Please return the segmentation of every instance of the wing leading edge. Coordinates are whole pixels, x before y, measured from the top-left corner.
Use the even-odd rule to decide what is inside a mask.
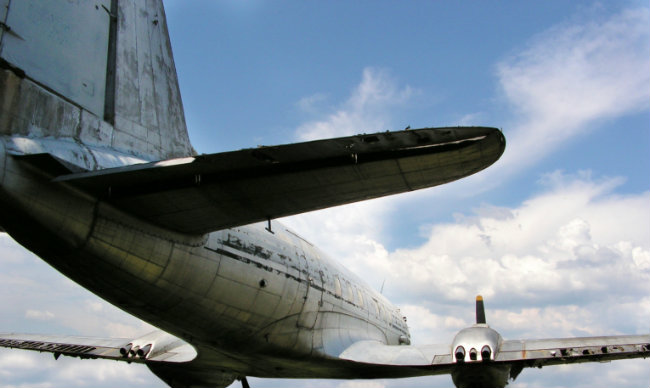
[[[467,354],[474,350],[475,358],[458,358],[459,354],[452,353],[452,349],[458,350],[453,344],[416,346],[412,345],[387,345],[374,341],[361,341],[354,344],[340,354],[339,358],[356,363],[362,368],[373,370],[383,378],[447,374],[451,374],[455,387],[462,388],[480,386],[503,387],[517,378],[524,368],[588,362],[606,362],[625,359],[650,357],[650,335],[632,335],[625,336],[585,337],[554,339],[520,340],[504,340],[489,354],[482,354],[484,349],[467,349]]]
[[[632,358],[645,358],[650,357],[650,335],[625,335],[621,336],[607,336],[522,340],[503,340],[495,354],[493,363],[501,363],[522,364],[522,367],[538,367],[573,363],[592,362],[601,362]],[[374,341],[362,341],[352,345],[339,355],[340,358],[361,363],[394,366],[410,366],[414,367],[433,366],[449,366],[457,364],[452,355],[452,344],[446,344],[415,346],[417,345],[387,345]]]
[[[424,128],[423,129],[370,134],[197,156],[85,173],[68,174],[57,177],[55,181],[68,183],[107,201],[124,210],[158,225],[184,233],[197,234],[354,202],[444,184],[478,172],[498,160],[505,148],[505,139],[499,129],[483,127]]]
[[[413,345],[388,345],[375,341],[360,341],[345,349],[338,357],[342,359],[374,367],[383,367],[387,375],[399,376],[403,369],[417,369],[423,374],[451,373],[454,384],[459,388],[481,386],[505,387],[509,380],[514,380],[524,368],[575,363],[600,362],[632,358],[650,358],[650,334],[639,335],[606,336],[521,340],[504,340],[498,332],[488,326],[486,322],[483,300],[479,294],[476,300],[476,313],[477,323],[458,332],[450,344],[417,346]]]

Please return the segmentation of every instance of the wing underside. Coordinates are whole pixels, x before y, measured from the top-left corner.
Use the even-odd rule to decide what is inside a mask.
[[[506,340],[501,344],[499,352],[495,358],[497,362],[521,362],[526,367],[538,367],[573,363],[592,362],[601,362],[631,358],[643,358],[650,357],[650,335],[627,335],[623,336],[608,336],[529,340],[518,341],[514,340]]]
[[[157,331],[136,339],[118,338],[104,338],[52,335],[26,334],[16,334],[12,333],[0,334],[0,347],[29,350],[52,353],[56,359],[61,355],[86,359],[107,359],[119,361],[142,363],[150,362],[183,363],[191,361],[197,356],[196,350],[189,344],[175,337],[161,331]]]
[[[602,362],[622,359],[650,357],[650,335],[629,335],[625,336],[611,336],[524,340],[506,340],[501,343],[493,361],[486,363],[518,365],[522,367],[538,367],[563,364],[590,362]],[[375,341],[363,341],[354,344],[339,355],[340,358],[356,362],[375,365],[414,367],[429,367],[433,370],[458,365],[454,360],[451,353],[451,344],[417,346],[413,345],[385,345]],[[485,365],[484,361],[479,360],[474,363]],[[471,365],[473,362],[465,362],[464,365]]]
[[[62,336],[38,335],[25,334],[0,334],[0,347],[30,350],[53,353],[57,359],[61,355],[83,358],[98,358],[120,360],[123,358],[120,353],[120,348],[128,343],[129,339],[115,339]]]
[[[447,183],[482,170],[499,159],[505,148],[505,139],[499,129],[482,127],[463,127],[459,128],[433,128],[347,137],[197,156],[92,172],[61,175],[54,180],[71,184],[128,212],[158,225],[184,233],[195,234],[261,221]]]

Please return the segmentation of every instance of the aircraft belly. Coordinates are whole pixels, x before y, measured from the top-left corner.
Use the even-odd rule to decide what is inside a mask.
[[[187,236],[155,227],[63,185],[50,183],[48,177],[9,157],[3,170],[2,193],[3,210],[2,223],[14,238],[70,278],[120,308],[173,334],[228,348],[252,343],[251,352],[268,342],[262,335],[253,337],[259,330],[275,321],[285,319],[284,339],[279,345],[290,348],[301,347],[307,353],[311,351],[311,339],[302,341],[305,333],[300,334],[296,327],[296,321],[305,304],[306,287],[301,287],[300,268],[295,252],[277,255],[274,260],[269,260],[269,250],[258,252],[232,249],[233,241],[228,239],[229,230],[215,233],[208,239],[204,236]]]
[[[4,227],[8,230],[14,229],[19,233],[27,233],[31,239],[30,221],[38,224],[46,233],[54,235],[64,244],[70,248],[76,248],[83,244],[90,232],[94,215],[94,208],[95,202],[92,198],[66,186],[49,184],[48,177],[26,165],[3,153],[2,179],[0,189],[0,197],[2,202]]]

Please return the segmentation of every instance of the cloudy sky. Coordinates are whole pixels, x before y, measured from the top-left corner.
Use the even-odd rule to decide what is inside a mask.
[[[384,282],[384,294],[407,314],[414,343],[448,343],[457,331],[473,322],[474,296],[485,296],[488,322],[507,339],[649,333],[650,327],[650,9],[645,1],[594,2],[588,1],[502,2],[496,3],[357,1],[316,2],[196,1],[167,0],[165,4],[189,131],[196,150],[205,153],[344,135],[430,126],[483,125],[502,128],[509,144],[501,160],[481,174],[441,187],[287,218],[282,220],[377,288]],[[72,283],[2,234],[0,238],[0,331],[128,337],[144,333],[150,328]],[[113,362],[85,361],[23,351],[1,350],[0,355],[0,385],[10,387],[164,387],[146,368]],[[525,370],[511,387],[586,387],[590,386],[635,387],[650,385],[650,360],[634,360]],[[451,387],[449,376],[401,380],[353,381],[295,381],[250,379],[252,387],[380,388],[387,387]]]

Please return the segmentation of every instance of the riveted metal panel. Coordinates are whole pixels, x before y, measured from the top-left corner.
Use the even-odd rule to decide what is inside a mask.
[[[55,2],[34,0],[11,1],[9,6],[0,48],[0,57],[25,72],[28,77],[44,85],[69,100],[87,109],[100,117],[103,115],[105,92],[109,23],[110,19],[107,11],[110,7],[110,0],[78,1],[59,1]],[[6,0],[1,0],[0,5],[0,20],[6,9]]]

